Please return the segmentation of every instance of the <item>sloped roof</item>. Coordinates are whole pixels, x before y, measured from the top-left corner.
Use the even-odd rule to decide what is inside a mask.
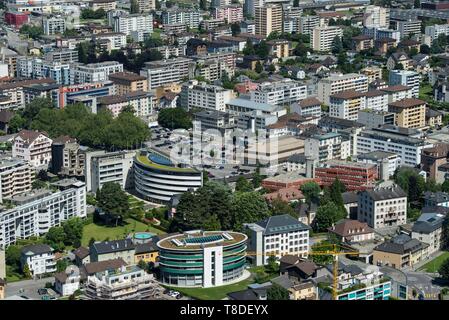
[[[265,229],[264,231],[264,235],[269,235],[273,234],[290,232],[295,231],[303,231],[308,230],[311,228],[294,218],[288,214],[283,215],[279,215],[270,217],[263,220],[256,224],[260,226]]]

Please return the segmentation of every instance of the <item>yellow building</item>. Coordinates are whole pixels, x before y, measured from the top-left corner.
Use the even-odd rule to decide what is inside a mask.
[[[297,284],[288,289],[291,295],[291,300],[317,300],[317,289],[315,285],[311,282],[303,282],[298,284]]]
[[[282,7],[279,5],[270,4],[272,5],[267,5],[263,7],[255,7],[255,31],[256,35],[261,35],[267,37],[270,33],[275,32],[283,32],[283,18]]]
[[[106,12],[108,11],[115,10],[117,7],[117,2],[114,0],[94,0],[90,3],[91,9],[95,11],[101,9],[102,9]]]
[[[156,262],[159,255],[158,249],[154,246],[152,242],[141,244],[137,246],[136,246],[134,258],[135,263],[138,264],[138,262],[142,260],[148,263],[149,262],[155,263]]]
[[[289,41],[285,40],[271,40],[273,41],[268,41],[267,43],[269,47],[269,51],[270,55],[275,56],[278,58],[290,57],[290,45]]]
[[[398,126],[408,128],[416,128],[414,129],[422,128],[426,126],[426,102],[422,100],[413,98],[407,98],[389,104],[389,112],[395,113],[395,124]]]
[[[148,92],[148,82],[146,78],[137,74],[129,72],[117,72],[119,73],[109,74],[109,78],[114,84],[116,88],[116,95],[123,95],[127,94],[131,92],[141,91]]]

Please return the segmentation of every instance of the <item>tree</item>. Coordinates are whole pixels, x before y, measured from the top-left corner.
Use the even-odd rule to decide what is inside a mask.
[[[96,242],[95,238],[91,237],[89,241],[88,246],[90,247]]]
[[[244,177],[240,175],[236,183],[235,191],[238,192],[248,192],[253,191],[253,187],[251,183]]]
[[[332,42],[332,52],[333,54],[337,54],[343,51],[343,45],[340,37],[339,36],[335,36]]]
[[[416,172],[413,168],[401,167],[395,173],[393,178],[396,184],[400,186],[408,195],[408,201],[411,202],[420,201],[423,192],[425,187],[425,182],[423,177]]]
[[[293,7],[299,7],[299,0],[294,0],[293,3]]]
[[[430,48],[428,45],[424,44],[423,43],[420,47],[420,53],[425,54],[429,54],[431,53]]]
[[[269,256],[267,260],[267,264],[265,268],[268,273],[274,274],[279,273],[279,265],[277,262],[277,258],[274,256]]]
[[[8,125],[8,132],[12,134],[18,132],[25,127],[26,123],[25,119],[23,119],[19,113],[16,113],[10,120],[9,124]]]
[[[78,217],[67,220],[62,225],[65,235],[65,243],[71,245],[75,247],[79,247],[80,246],[83,233],[83,229],[84,225],[82,220]]]
[[[32,183],[32,188],[33,190],[38,189],[43,189],[47,187],[47,186],[46,182],[43,181],[39,179],[35,179]]]
[[[207,0],[200,0],[200,6],[201,10],[207,11],[209,10]]]
[[[164,109],[160,110],[158,118],[158,123],[163,127],[173,129],[188,129],[192,127],[192,121],[188,113],[184,109],[177,107],[179,108],[172,108]]]
[[[261,183],[263,179],[260,173],[260,165],[257,165],[256,169],[252,176],[252,181],[254,188],[259,188]]]
[[[419,0],[414,0],[414,8],[418,9],[421,8],[421,1]]]
[[[139,7],[137,0],[131,0],[130,12],[131,14],[135,14],[140,12]]]
[[[12,267],[13,271],[18,271],[20,267],[21,251],[20,247],[16,245],[11,245],[7,247],[5,254],[5,262],[8,266]]]
[[[318,207],[315,219],[315,226],[318,231],[325,231],[335,223],[340,220],[346,217],[346,211],[338,206],[333,202],[326,202]]]
[[[343,200],[342,195],[346,190],[346,188],[344,184],[337,178],[336,177],[329,189],[331,200],[332,201],[339,207],[344,209],[344,204]]]
[[[260,74],[261,73],[263,72],[263,68],[260,62],[261,61],[257,61],[255,67],[255,71]]]
[[[246,192],[234,194],[232,201],[231,207],[232,225],[231,229],[236,230],[243,231],[243,223],[254,223],[262,220],[270,216],[270,211],[264,198],[259,193],[255,192]]]
[[[68,266],[69,264],[67,260],[65,259],[60,259],[56,262],[56,266],[57,272],[64,272]]]
[[[277,71],[276,70],[276,68],[274,64],[270,64],[268,67],[268,71],[273,72]]]
[[[23,273],[26,279],[31,279],[32,277],[32,273],[28,264],[29,263],[25,263],[25,265],[23,267]]]
[[[54,227],[51,227],[45,236],[44,242],[50,246],[57,251],[63,251],[65,247],[64,242],[66,238],[66,235],[64,231],[63,227],[59,227],[58,226]]]
[[[441,187],[441,190],[444,192],[449,192],[449,181],[447,178],[443,183]]]
[[[139,268],[143,270],[147,270],[147,263],[142,259],[143,260],[139,260],[138,265]]]
[[[269,48],[267,42],[264,40],[262,40],[255,48],[255,54],[261,58],[264,59],[269,56]]]
[[[288,202],[284,201],[279,198],[272,200],[270,204],[271,214],[274,215],[278,215],[289,214],[294,217],[297,217],[297,213],[295,211],[290,205]]]
[[[327,265],[331,263],[332,263],[333,259],[332,255],[313,255],[312,253],[311,257],[314,262],[319,265]],[[333,250],[333,244],[328,241],[322,241],[322,242],[312,245],[311,250],[312,252],[321,251],[319,252]]]
[[[438,270],[438,272],[443,279],[448,280],[449,280],[449,258],[447,258],[440,266]]]
[[[321,190],[320,186],[315,182],[313,181],[309,181],[311,182],[306,182],[305,184],[301,185],[300,189],[303,194],[305,197],[306,203],[310,204],[311,203],[318,203],[319,201],[320,194]]]
[[[125,192],[123,191],[118,183],[106,182],[102,187],[97,194],[98,207],[102,209],[106,213],[110,214],[114,218],[116,227],[119,220],[124,218],[127,214],[129,210],[129,205],[128,198]]]
[[[236,36],[241,33],[241,30],[240,23],[236,22],[236,23],[231,24],[231,28],[232,36]]]
[[[253,45],[252,41],[248,39],[246,42],[245,49],[244,47],[243,54],[246,55],[254,55],[255,53],[254,45]]]
[[[290,294],[288,290],[275,283],[273,283],[273,284],[267,291],[267,300],[289,300]]]

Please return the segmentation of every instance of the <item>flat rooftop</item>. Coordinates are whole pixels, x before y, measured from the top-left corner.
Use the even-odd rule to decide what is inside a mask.
[[[180,250],[182,251],[197,250],[204,247],[225,246],[233,245],[247,240],[247,236],[245,234],[231,231],[207,231],[195,230],[167,237],[161,240],[157,244],[157,246],[162,249]]]

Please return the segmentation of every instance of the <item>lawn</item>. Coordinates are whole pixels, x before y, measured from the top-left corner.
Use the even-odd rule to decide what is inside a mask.
[[[426,101],[433,98],[432,91],[433,90],[431,85],[430,84],[427,84],[420,86],[419,93],[419,98]]]
[[[437,272],[441,264],[447,259],[449,259],[449,252],[444,252],[444,253],[432,260],[427,263],[418,270],[423,271],[425,271],[430,273]]]
[[[208,288],[185,288],[171,287],[169,288],[180,292],[184,295],[197,299],[202,300],[220,300],[226,297],[226,294],[232,292],[239,291],[247,289],[248,285],[249,285],[255,282],[250,278],[234,284],[216,287]]]
[[[127,219],[124,221],[128,224],[122,226],[114,227],[102,226],[92,223],[85,226],[83,232],[82,245],[87,246],[91,237],[98,241],[103,241],[109,238],[109,240],[124,239],[129,233],[134,232],[150,231],[149,232],[157,234],[163,234],[164,232],[153,227],[137,221],[132,219]]]

